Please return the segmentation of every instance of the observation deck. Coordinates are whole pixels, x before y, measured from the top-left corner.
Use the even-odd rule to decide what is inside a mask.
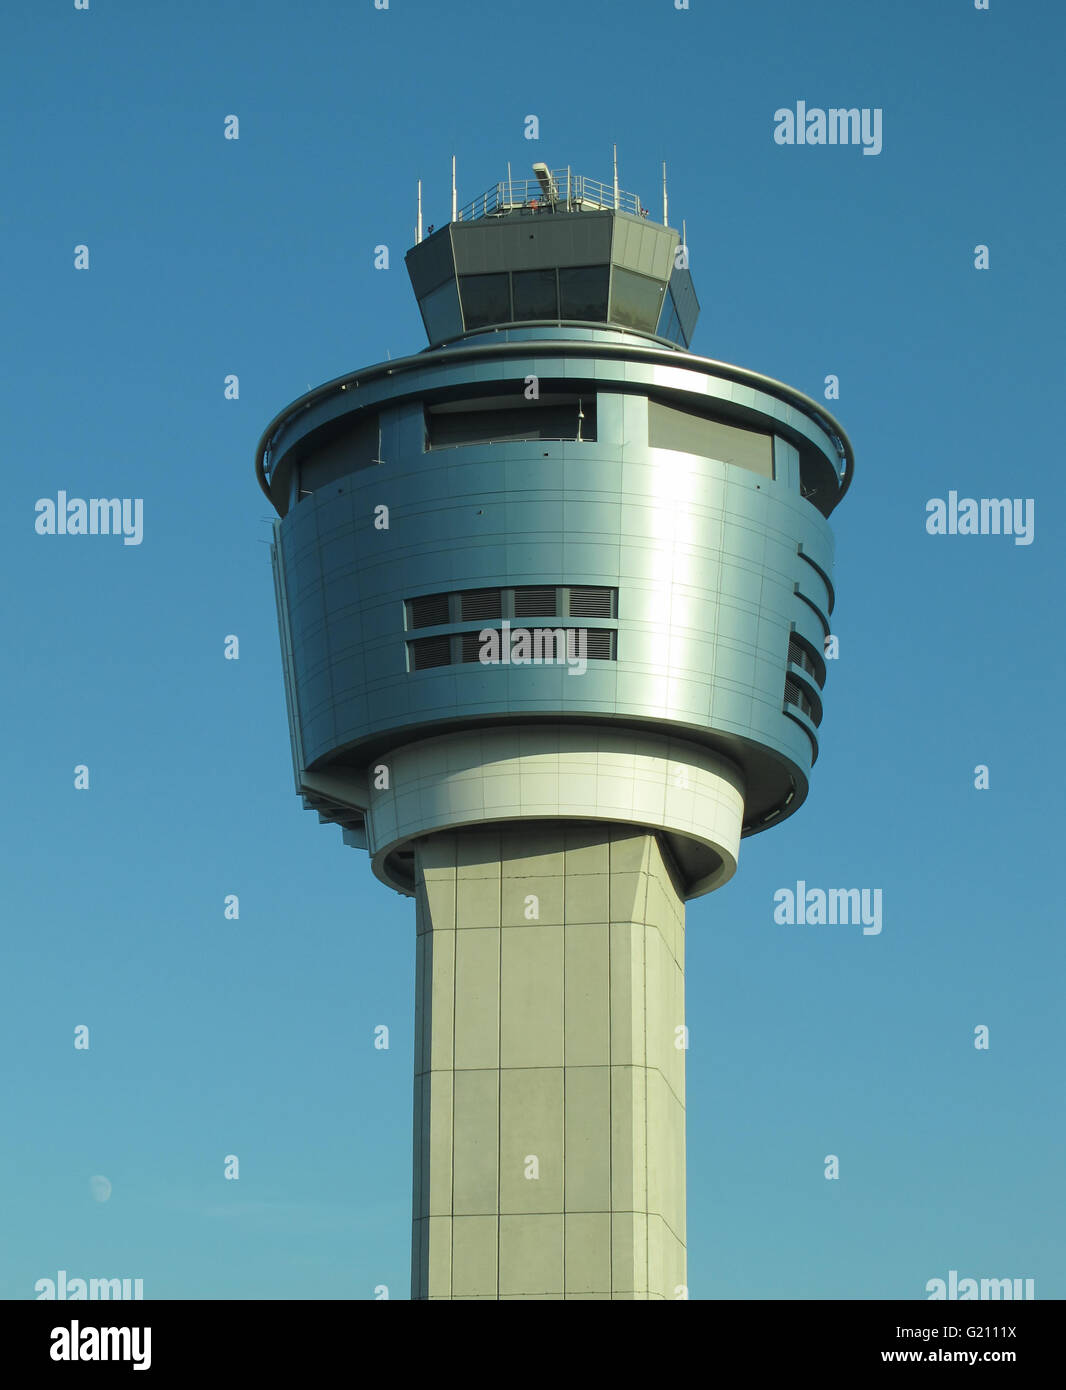
[[[456,218],[417,242],[405,259],[431,348],[441,346],[476,331],[519,324],[563,325],[592,324],[633,330],[659,343],[688,349],[700,311],[688,266],[688,254],[678,230],[653,220],[637,195],[572,172],[539,166],[535,179],[502,179],[457,211]]]

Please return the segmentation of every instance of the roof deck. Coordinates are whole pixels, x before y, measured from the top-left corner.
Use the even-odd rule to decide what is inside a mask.
[[[468,222],[485,217],[528,216],[544,213],[612,210],[646,218],[649,212],[637,195],[573,172],[570,167],[550,171],[544,166],[533,166],[539,170],[535,178],[502,179],[457,211],[456,221]]]

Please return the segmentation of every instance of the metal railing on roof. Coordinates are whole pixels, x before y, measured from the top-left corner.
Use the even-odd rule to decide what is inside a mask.
[[[647,215],[637,195],[619,190],[616,198],[614,187],[584,176],[576,175],[568,168],[549,172],[546,188],[539,178],[503,179],[457,211],[456,221],[469,221],[492,215],[500,216],[512,213],[534,214],[541,211],[617,210],[638,216]]]

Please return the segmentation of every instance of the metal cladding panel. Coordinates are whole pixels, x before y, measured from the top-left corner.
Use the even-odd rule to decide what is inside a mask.
[[[516,270],[606,264],[610,259],[613,212],[586,213],[564,215],[544,215],[500,222],[489,220],[451,224],[456,270],[459,275]]]
[[[450,278],[454,278],[455,270],[449,229],[446,227],[416,245],[407,252],[405,261],[416,297],[420,298]]]
[[[824,611],[829,595],[810,560],[831,575],[833,544],[829,524],[797,491],[795,468],[770,479],[721,461],[647,446],[647,396],[607,392],[599,395],[598,440],[509,442],[425,451],[421,406],[411,401],[388,414],[391,443],[381,464],[330,483],[292,509],[279,528],[295,698],[306,765],[326,765],[340,750],[389,746],[461,719],[470,723],[532,716],[646,723],[665,733],[758,746],[804,780],[814,750],[801,724],[782,711],[791,627],[821,649],[820,620],[796,589]],[[405,600],[421,594],[524,585],[590,585],[618,590],[618,620],[585,619],[586,626],[617,631],[617,661],[590,661],[581,675],[567,667],[463,664],[408,671]],[[501,368],[501,362],[465,363],[425,378],[464,377],[473,390]],[[524,358],[506,363],[511,376],[549,372],[546,363]],[[570,370],[589,376],[589,360],[569,358]],[[569,374],[556,356],[549,375]],[[450,625],[448,631],[479,630],[476,624]],[[656,381],[673,369],[653,368]]]
[[[668,280],[673,264],[674,249],[680,240],[676,231],[637,217],[620,213],[615,215],[612,259],[617,264],[641,274],[664,281]]]

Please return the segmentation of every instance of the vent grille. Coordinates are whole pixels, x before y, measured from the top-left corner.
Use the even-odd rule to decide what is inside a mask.
[[[579,586],[570,588],[570,600],[569,611],[571,617],[596,617],[611,618],[615,616],[613,602],[616,591],[606,587],[595,587]]]
[[[542,658],[536,665],[565,659],[545,630],[557,631],[565,618],[617,618],[618,590],[602,586],[529,585],[497,589],[488,588],[421,596],[404,601],[408,630],[462,622],[497,625],[493,620],[508,619],[512,632],[527,627],[534,631],[531,653]],[[408,640],[408,670],[417,671],[448,665],[480,663],[483,627],[473,630]],[[617,661],[617,631],[612,628],[567,627],[567,660]],[[584,633],[584,653],[581,649],[580,633]]]
[[[589,660],[616,660],[617,633],[613,630],[568,628],[566,632],[566,659],[575,661],[582,657],[579,634],[585,632],[585,658]],[[523,666],[561,663],[563,657],[554,637],[543,633],[533,637],[533,653],[540,656],[541,661],[528,663],[524,660],[516,660],[513,664]],[[482,644],[480,631],[461,634],[461,662],[466,663],[479,663]],[[554,634],[558,629],[549,629]]]
[[[784,702],[792,704],[799,708],[813,723],[817,723],[814,704],[809,697],[791,677],[786,677]]]
[[[617,632],[613,630],[592,629],[587,631],[586,642],[587,646],[586,655],[588,659],[607,660],[617,660]]]
[[[445,593],[417,597],[407,601],[407,623],[409,629],[446,625],[449,621],[449,595]]]
[[[502,592],[498,589],[482,589],[462,592],[460,596],[460,612],[462,621],[472,621],[490,618],[498,618],[503,616],[502,603]]]
[[[817,664],[804,645],[795,636],[791,636],[789,641],[788,654],[788,662],[797,665],[809,675],[821,689],[824,685],[824,678]]]
[[[449,665],[451,661],[451,639],[448,635],[418,639],[408,643],[409,661],[409,670],[420,670]]]
[[[461,635],[461,662],[466,663],[479,662],[482,645],[481,632],[468,632]]]
[[[558,590],[553,587],[528,586],[514,589],[514,612],[516,617],[535,616],[556,616],[558,612]]]
[[[553,636],[537,632],[526,655],[537,656],[539,660],[516,659],[511,662],[498,663],[523,667],[579,661],[583,655],[586,660],[617,660],[617,634],[616,630],[568,628],[565,659]],[[458,649],[458,662],[462,664],[498,664],[481,662],[482,638],[480,630],[459,634],[455,648],[450,636],[417,639],[408,642],[409,669],[416,671],[455,664],[454,650]],[[580,635],[583,631],[585,650],[582,654]],[[512,651],[514,639],[512,628]]]

